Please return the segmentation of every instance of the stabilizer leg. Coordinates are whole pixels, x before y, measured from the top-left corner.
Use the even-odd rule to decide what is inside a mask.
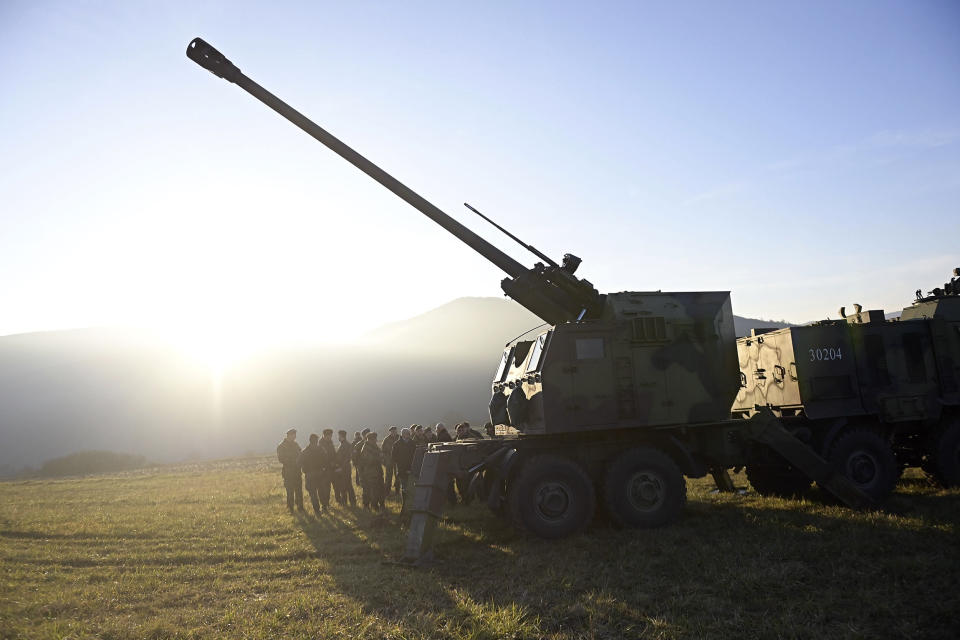
[[[760,409],[750,420],[752,424],[751,435],[753,439],[770,447],[796,468],[823,487],[848,506],[855,509],[867,508],[873,505],[873,501],[846,477],[834,470],[832,466],[807,445],[787,431],[768,408]]]
[[[438,522],[442,514],[446,498],[450,464],[453,460],[453,453],[447,450],[425,451],[419,474],[415,482],[412,501],[410,505],[411,519],[408,538],[402,562],[417,566],[433,560],[433,546],[435,541]]]
[[[718,491],[722,493],[731,493],[736,491],[734,484],[726,468],[713,467],[709,471],[715,482]]]

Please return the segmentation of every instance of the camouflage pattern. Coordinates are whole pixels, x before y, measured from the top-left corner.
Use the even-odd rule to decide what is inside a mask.
[[[742,385],[733,406],[733,412],[749,415],[757,405],[770,406],[779,417],[803,416],[813,420],[845,416],[872,416],[885,424],[915,422],[937,422],[945,409],[960,405],[960,295],[944,294],[919,299],[903,311],[899,319],[886,320],[883,310],[857,311],[840,320],[826,320],[811,325],[773,330],[753,330],[752,335],[737,340]]]
[[[650,427],[671,424],[712,422],[729,418],[729,408],[739,385],[732,311],[728,292],[625,292],[605,295],[604,311],[598,319],[558,325],[533,340],[516,342],[505,349],[492,386],[490,420],[494,425],[512,427],[527,435],[601,429]]]
[[[751,335],[737,339],[741,386],[732,409],[735,417],[753,416],[757,407],[769,407],[775,415],[806,433],[810,445],[828,456],[847,428],[867,429],[881,435],[891,449],[899,467],[921,466],[947,487],[960,455],[951,439],[949,428],[960,421],[960,280],[956,277],[924,298],[918,290],[916,299],[897,319],[887,320],[882,310],[863,311],[858,304],[850,315],[841,307],[841,320],[827,320],[804,326],[770,330],[752,330]],[[948,466],[936,460],[954,459]]]

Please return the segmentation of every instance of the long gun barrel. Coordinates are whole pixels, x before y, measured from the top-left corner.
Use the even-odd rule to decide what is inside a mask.
[[[299,112],[243,74],[235,65],[216,49],[201,39],[197,37],[189,43],[186,53],[188,57],[217,76],[237,85],[355,166],[465,243],[509,275],[500,285],[507,294],[551,324],[565,322],[598,312],[600,296],[588,282],[575,278],[570,268],[538,265],[533,269],[529,269],[457,221]]]

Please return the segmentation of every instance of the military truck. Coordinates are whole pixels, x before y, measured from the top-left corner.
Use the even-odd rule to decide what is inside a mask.
[[[490,419],[515,435],[491,439],[431,444],[418,458],[406,559],[414,563],[429,556],[434,531],[453,475],[467,483],[468,493],[484,499],[492,510],[509,518],[517,527],[549,539],[584,530],[600,507],[617,526],[652,527],[667,524],[679,516],[686,499],[685,477],[703,477],[710,472],[721,488],[731,488],[726,469],[751,463],[757,452],[772,452],[852,507],[867,506],[872,500],[843,474],[847,461],[828,464],[814,449],[783,427],[769,407],[759,406],[748,416],[732,419],[730,409],[741,386],[729,292],[672,292],[654,291],[599,293],[590,282],[575,275],[581,260],[569,253],[558,263],[511,235],[541,260],[528,268],[444,212],[246,76],[216,49],[197,37],[188,45],[187,56],[219,77],[234,83],[318,140],[489,260],[508,275],[500,284],[506,294],[551,325],[532,340],[515,340],[503,351],[491,388]]]
[[[858,303],[850,314],[841,307],[839,319],[780,329],[755,329],[737,341],[741,385],[732,409],[735,417],[751,417],[758,406],[770,408],[788,430],[828,460],[845,467],[844,472],[875,500],[883,500],[893,489],[904,467],[922,467],[933,480],[944,486],[960,486],[960,272],[954,269],[951,281],[923,295],[919,289],[914,302],[893,319],[887,319],[883,310],[864,310]],[[763,494],[788,495],[804,491],[811,480],[772,451],[763,451],[745,469],[753,487]]]

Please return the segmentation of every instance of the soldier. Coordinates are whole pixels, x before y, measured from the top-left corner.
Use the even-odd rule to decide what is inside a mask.
[[[418,424],[415,424],[412,430],[412,438],[415,444],[418,446],[426,444],[426,437],[423,430],[422,426]]]
[[[448,431],[443,423],[437,423],[436,427],[437,441],[442,442],[450,442],[454,440],[450,435]]]
[[[427,443],[436,442],[437,440],[437,435],[433,431],[431,426],[427,426],[424,431],[425,438]],[[420,426],[419,424],[414,426]]]
[[[393,458],[397,472],[398,491],[405,502],[408,485],[409,476],[415,451],[415,445],[412,439],[412,433],[410,428],[404,428],[401,432],[401,438],[393,445]]]
[[[438,423],[435,425],[437,442],[452,442],[453,440],[444,423]],[[451,506],[456,505],[457,501],[454,479],[450,478],[447,490],[447,497],[448,501]]]
[[[353,449],[352,460],[355,470],[356,478],[356,485],[362,486],[359,462],[359,454],[362,447],[365,442],[366,435],[370,432],[370,428],[364,428],[363,431],[358,434],[355,433],[355,439],[353,443]]]
[[[318,445],[319,436],[314,433],[309,436],[309,444],[299,455],[299,465],[305,476],[306,489],[312,504],[315,516],[321,516],[321,502],[319,498],[320,478],[323,473],[324,467],[323,453]],[[324,501],[322,509],[326,510],[327,505]]]
[[[334,480],[334,470],[336,463],[336,448],[332,440],[333,432],[332,428],[323,429],[322,436],[319,441],[318,445],[321,452],[321,458],[322,462],[321,473],[318,479],[318,488],[320,501],[323,506],[323,510],[327,511],[330,499],[330,494],[331,486]]]
[[[334,483],[334,489],[337,502],[342,505],[356,506],[356,498],[351,475],[351,462],[353,451],[353,446],[347,439],[347,432],[339,429],[338,434],[339,446],[336,453],[336,459]]]
[[[477,431],[471,428],[469,422],[464,421],[458,424],[456,428],[456,434],[457,432],[456,440],[466,440],[483,439],[483,436]]]
[[[945,285],[945,290],[948,295],[960,295],[960,268],[953,268],[953,276],[948,284]]]
[[[396,425],[388,428],[388,434],[384,439],[381,446],[385,468],[385,491],[386,495],[390,494],[393,488],[395,472],[395,466],[392,455],[392,451],[395,444],[400,438],[398,434]],[[399,492],[399,484],[397,488]]]
[[[361,448],[358,460],[363,491],[363,505],[365,509],[372,509],[378,511],[384,509],[384,488],[382,463],[383,459],[382,453],[376,441],[377,437],[376,432],[369,432]]]
[[[277,447],[277,457],[282,466],[282,476],[286,493],[287,508],[291,511],[296,507],[299,511],[304,511],[302,478],[299,463],[299,456],[302,449],[296,441],[297,429],[291,428],[286,433],[286,437]]]

